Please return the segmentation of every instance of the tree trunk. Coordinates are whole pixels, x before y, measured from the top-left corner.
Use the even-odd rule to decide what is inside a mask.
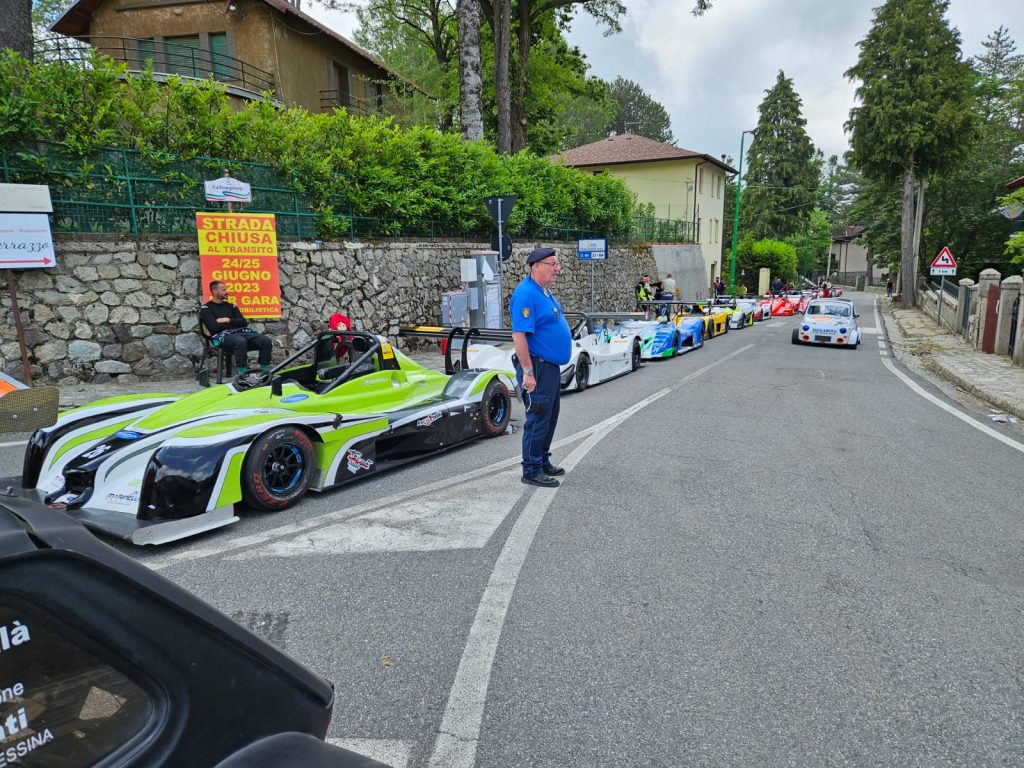
[[[479,4],[477,0],[458,0],[457,11],[458,17],[460,84],[460,116],[463,140],[468,141],[478,140],[483,137],[482,110],[482,82],[480,44],[481,32]]]
[[[526,133],[527,125],[526,106],[529,72],[529,61],[532,42],[532,27],[530,19],[530,3],[520,2],[519,7],[518,32],[518,67],[515,73],[515,84],[512,97],[511,108],[511,128],[512,132],[511,143],[512,153],[518,152],[526,147]]]
[[[511,0],[497,0],[494,4],[494,21],[495,75],[495,96],[497,104],[497,151],[502,154],[509,154],[511,150],[511,97],[509,85],[510,29]]]
[[[904,310],[915,306],[916,276],[914,272],[914,234],[915,212],[914,187],[915,175],[913,157],[904,171],[903,178],[901,229],[901,287],[902,293],[901,306]]]
[[[31,61],[33,56],[32,0],[15,0],[3,3],[7,8],[7,20],[0,24],[0,50],[8,48],[12,49]]]

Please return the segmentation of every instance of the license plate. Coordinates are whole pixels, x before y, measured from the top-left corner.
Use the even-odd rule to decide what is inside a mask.
[[[832,337],[827,335],[815,335],[815,342],[832,342]]]

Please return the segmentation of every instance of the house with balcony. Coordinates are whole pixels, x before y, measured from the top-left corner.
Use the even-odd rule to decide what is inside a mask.
[[[77,0],[52,27],[52,31],[66,37],[37,44],[47,55],[61,57],[72,55],[74,46],[89,45],[128,65],[129,71],[141,71],[149,61],[158,79],[171,75],[192,78],[213,78],[223,83],[235,100],[270,99],[277,103],[316,112],[342,107],[357,115],[395,111],[390,95],[395,88],[414,87],[372,54],[300,10],[298,1],[278,0]]]
[[[688,222],[686,240],[699,246],[704,261],[708,285],[722,273],[722,237],[726,178],[738,172],[722,160],[703,153],[680,148],[626,132],[559,153],[553,159],[586,172],[610,174],[622,178],[637,196],[638,202],[651,204],[655,218]]]

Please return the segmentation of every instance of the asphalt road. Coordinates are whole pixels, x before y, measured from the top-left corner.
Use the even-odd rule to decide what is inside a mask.
[[[540,766],[968,766],[1024,764],[1024,540],[1022,450],[1012,431],[975,419],[929,384],[893,364],[869,296],[856,295],[866,338],[858,351],[791,346],[796,319],[778,318],[710,340],[703,348],[563,399],[556,460],[569,470],[557,492],[518,483],[519,434],[496,438],[333,492],[309,497],[292,510],[273,514],[243,513],[240,523],[203,537],[153,550],[120,547],[288,651],[338,686],[330,738],[408,768]],[[0,448],[0,474],[19,471],[20,448]]]

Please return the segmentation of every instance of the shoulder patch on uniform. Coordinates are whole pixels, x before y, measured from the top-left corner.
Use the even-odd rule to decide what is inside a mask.
[[[530,315],[530,310],[528,307],[524,307],[526,308],[523,308],[521,313],[523,318],[528,318]]]

